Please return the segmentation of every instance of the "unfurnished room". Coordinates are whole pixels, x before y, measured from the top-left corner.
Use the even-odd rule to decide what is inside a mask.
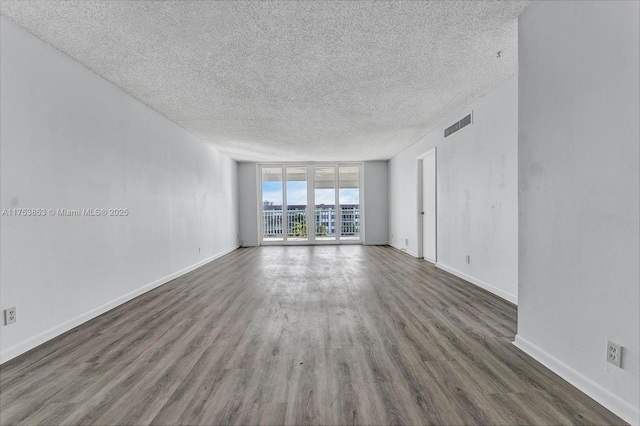
[[[640,0],[515,1],[346,1],[0,0],[0,425],[384,425],[640,425]]]

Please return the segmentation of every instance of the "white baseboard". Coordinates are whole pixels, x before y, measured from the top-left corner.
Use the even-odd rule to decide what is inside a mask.
[[[406,254],[410,255],[410,256],[418,258],[418,257],[417,253],[414,252],[409,250],[404,247],[399,247],[395,245],[391,244],[387,244],[389,245],[393,248]]]
[[[256,242],[252,242],[248,243],[247,242],[243,242],[241,246],[242,247],[259,247],[260,245],[260,244]]]
[[[456,269],[443,264],[439,262],[435,262],[435,266],[446,271],[475,285],[486,290],[499,297],[513,304],[517,305],[518,301],[516,296],[503,290],[489,284],[483,281],[466,274]]]
[[[517,334],[513,343],[518,348],[535,359],[542,364],[587,395],[615,414],[631,424],[636,425],[640,424],[640,408],[630,404],[572,368],[539,347]]]
[[[419,257],[417,253],[407,249],[406,248],[405,252],[410,255],[416,258],[418,258]]]
[[[166,283],[225,255],[237,249],[238,246],[229,249],[169,275],[157,280],[87,312],[37,335],[29,338],[22,342],[4,351],[0,352],[0,364],[4,363],[48,341],[114,308],[135,298]]]
[[[388,241],[370,241],[366,240],[364,243],[364,245],[388,245]]]

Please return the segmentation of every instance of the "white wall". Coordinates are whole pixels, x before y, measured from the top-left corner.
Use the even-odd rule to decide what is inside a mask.
[[[238,233],[237,163],[158,114],[50,46],[40,41],[2,16],[0,57],[1,111],[1,208],[77,209],[82,208],[125,208],[130,211],[127,217],[1,217],[1,309],[16,305],[18,321],[14,324],[0,327],[0,358],[5,361],[193,267],[236,248]]]
[[[364,170],[363,198],[365,207],[364,214],[364,225],[365,229],[363,245],[387,245],[388,239],[388,161],[370,161],[363,164]]]
[[[629,422],[640,424],[638,405],[640,398],[640,215],[639,211],[640,171],[639,2],[581,2],[567,1],[535,3],[520,16],[520,107],[519,116],[520,282],[517,345],[544,364]],[[605,362],[606,339],[613,339],[625,347],[623,370]]]
[[[391,159],[389,165],[390,245],[418,257],[419,214],[418,199],[418,156],[437,146],[437,265],[510,301],[517,304],[518,247],[517,172],[517,135],[518,81],[514,76],[446,121],[413,145]],[[443,130],[465,116],[473,110],[473,123],[444,139]],[[470,255],[470,264],[466,263],[466,255]]]
[[[258,167],[256,163],[240,163],[238,169],[239,179],[239,196],[240,234],[241,244],[246,247],[251,246],[260,246],[258,223],[258,189],[257,185],[258,179]]]

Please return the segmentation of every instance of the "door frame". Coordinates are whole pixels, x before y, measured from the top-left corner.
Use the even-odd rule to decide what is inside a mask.
[[[418,258],[424,259],[434,264],[437,264],[438,254],[438,224],[437,215],[438,211],[437,194],[437,172],[438,168],[437,155],[437,147],[433,147],[417,157],[417,234],[417,239],[418,245],[417,250]],[[429,259],[424,258],[424,234],[423,215],[424,209],[423,190],[423,160],[430,155],[434,155],[435,192],[434,190],[435,222],[435,255],[433,261]]]

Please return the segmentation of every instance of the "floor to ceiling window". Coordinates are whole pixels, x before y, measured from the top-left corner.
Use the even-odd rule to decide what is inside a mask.
[[[308,240],[307,219],[307,168],[303,166],[290,167],[285,167],[286,173],[286,185],[287,227],[287,241],[294,241],[303,242]]]
[[[283,175],[281,166],[275,167],[262,167],[261,173],[262,177],[262,205],[263,229],[263,241],[283,241],[283,196]]]
[[[339,190],[340,226],[340,240],[360,240],[360,168],[356,166],[347,165],[349,166],[339,166]]]
[[[361,211],[360,198],[361,164],[309,164],[305,165],[263,164],[261,168],[261,243],[272,244],[316,244],[357,243],[361,241],[360,225]]]
[[[317,241],[336,241],[336,214],[335,166],[317,166],[313,168],[314,170],[314,197],[315,235]]]

